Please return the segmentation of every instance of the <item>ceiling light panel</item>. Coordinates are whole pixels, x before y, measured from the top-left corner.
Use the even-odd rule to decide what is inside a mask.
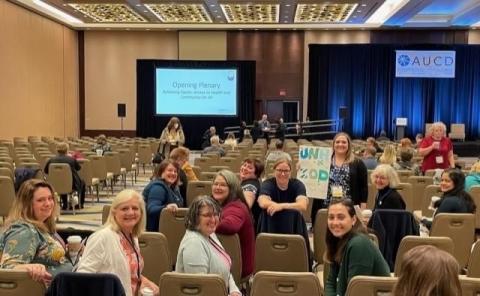
[[[173,3],[169,4],[145,4],[145,6],[163,22],[166,23],[212,23],[212,20],[205,7],[203,4],[188,4]]]
[[[118,23],[140,23],[147,22],[145,19],[128,6],[124,4],[85,4],[69,3],[68,5],[74,9],[98,22],[111,23],[115,22]]]
[[[259,23],[263,24],[270,23],[278,23],[279,17],[279,11],[280,9],[279,4],[250,4],[221,4],[221,7],[228,23]]]
[[[325,3],[323,4],[298,4],[295,15],[295,23],[345,23],[354,11],[358,5],[357,3],[328,4]]]

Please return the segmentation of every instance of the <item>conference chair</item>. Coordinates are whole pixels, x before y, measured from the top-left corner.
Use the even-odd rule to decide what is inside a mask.
[[[376,196],[378,191],[375,185],[371,183],[368,183],[368,191],[367,204],[367,208],[369,209],[373,209],[375,206],[375,202]],[[370,181],[370,178],[369,179]]]
[[[217,234],[217,236],[225,250],[230,256],[232,261],[231,272],[234,279],[237,284],[239,284],[244,281],[242,281],[242,263],[241,248],[239,236],[237,234],[229,235]]]
[[[158,283],[162,274],[166,272],[172,271],[172,268],[169,248],[167,239],[164,234],[156,232],[144,232],[138,239],[139,241],[140,251],[144,259],[144,268],[142,274],[154,283]]]
[[[108,186],[108,181],[110,181],[112,194],[113,196],[113,173],[107,172],[106,161],[104,157],[105,156],[94,155],[90,155],[89,158],[91,164],[92,170],[93,178],[97,178],[100,182],[104,182],[105,186]],[[108,189],[107,191],[107,196],[108,194]]]
[[[196,197],[203,195],[211,195],[211,193],[212,181],[189,181],[187,187],[187,199],[186,197],[187,206],[191,206],[190,205]]]
[[[145,166],[146,164],[150,165],[152,161],[152,153],[151,148],[149,144],[140,144],[142,145],[138,145],[138,164],[141,164],[143,167],[143,171],[145,175]]]
[[[127,148],[117,149],[118,154],[119,154],[121,166],[121,170],[125,169],[126,173],[131,173],[131,176],[132,186],[134,186],[134,180],[136,183],[137,171],[137,165],[135,164],[133,152],[129,151],[131,150]],[[126,179],[126,174],[125,177]]]
[[[450,132],[448,135],[449,138],[453,140],[458,140],[465,141],[465,124],[453,123],[450,126]]]
[[[235,172],[239,171],[241,164],[241,158],[239,157],[240,155],[233,157],[234,154],[230,152],[227,157],[221,157],[218,164],[221,166],[226,166],[230,168],[228,169],[234,172]]]
[[[409,177],[413,175],[413,171],[411,170],[398,170],[396,171],[401,183],[408,183],[408,181]]]
[[[180,243],[186,231],[185,220],[188,210],[187,208],[179,208],[173,213],[164,208],[160,214],[159,223],[159,232],[164,234],[168,241],[169,250],[171,255],[171,264],[173,267],[176,263],[177,256]]]
[[[47,180],[52,186],[55,192],[59,195],[65,195],[69,196],[73,191],[72,186],[73,188],[73,181],[72,172],[69,164],[63,163],[50,163],[49,166],[49,172],[47,176]],[[75,213],[75,208],[72,204],[73,210],[74,215]]]
[[[15,191],[14,186],[13,179],[7,176],[0,176],[0,216],[2,216],[4,220],[8,213],[15,199]]]
[[[194,165],[200,167],[202,171],[210,171],[210,167],[218,164],[218,159],[214,158],[207,157],[205,156],[201,156],[203,157],[199,157],[195,158],[194,163]]]
[[[429,209],[429,207],[431,203],[431,198],[434,196],[440,197],[443,193],[440,189],[440,185],[427,185],[424,191],[423,196],[421,211],[414,211],[414,215],[417,220],[420,220],[422,216],[428,217],[432,217],[433,215],[433,210]]]
[[[25,271],[16,270],[8,269],[0,269],[0,295],[5,296],[19,296],[23,295],[36,296],[45,296],[45,286],[41,283],[33,280],[29,274]]]
[[[469,277],[476,278],[480,278],[480,240],[478,240],[474,245],[471,254],[470,254],[468,263],[467,268],[467,276]]]
[[[323,294],[323,290],[320,285],[318,278],[312,273],[306,272],[282,272],[260,271],[254,275],[250,296],[290,296],[321,295]]]
[[[396,187],[397,191],[402,197],[406,205],[406,210],[412,212],[414,208],[413,203],[413,191],[412,184],[408,183],[401,183]]]
[[[102,225],[106,223],[107,220],[110,212],[111,206],[112,205],[104,205],[102,209]]]
[[[79,159],[76,161],[80,164],[81,168],[78,172],[78,173],[80,177],[85,183],[86,187],[89,188],[90,193],[92,193],[92,187],[95,186],[96,192],[97,202],[99,202],[99,185],[100,181],[99,179],[94,177],[92,168],[91,163],[89,159]],[[92,195],[92,205],[94,202],[94,198]]]
[[[112,184],[116,177],[121,176],[121,179],[125,189],[126,187],[126,169],[121,167],[121,161],[118,152],[105,152],[104,156],[106,161],[106,165],[107,171],[108,172],[113,174]],[[112,187],[113,189],[113,184]]]
[[[407,182],[408,183],[412,184],[413,198],[413,209],[414,211],[422,209],[422,205],[425,188],[429,185],[433,185],[433,178],[425,176],[409,176]]]
[[[480,207],[480,186],[472,186],[469,192],[473,199],[475,204],[478,206],[476,207]],[[480,210],[477,210],[475,213],[476,219],[475,217],[476,223],[475,228],[478,229],[480,229]]]
[[[386,277],[364,276],[354,276],[348,284],[345,296],[371,295],[383,295],[383,293],[391,293],[393,290],[398,278],[394,277]]]
[[[209,181],[213,182],[217,173],[218,172],[202,172],[201,174],[197,176],[201,181]]]
[[[307,249],[305,240],[301,235],[285,234],[260,233],[257,237],[255,244],[255,273],[259,271],[277,271],[300,272],[309,272],[309,263]]]
[[[326,250],[326,245],[325,241],[327,229],[327,222],[328,218],[327,214],[328,210],[326,209],[319,209],[316,214],[315,224],[313,228],[313,239],[314,249],[313,253],[314,259],[318,264],[323,264],[323,257]]]
[[[0,176],[5,176],[9,177],[13,180],[14,179],[14,175],[13,171],[6,167],[0,167]]]
[[[460,278],[460,282],[462,290],[462,296],[476,296],[480,295],[480,280],[479,278],[461,277]]]
[[[230,167],[226,166],[214,165],[215,166],[210,166],[210,167],[209,171],[220,172],[218,171],[225,170],[231,170]]]
[[[452,255],[454,254],[454,244],[451,238],[447,237],[430,237],[410,236],[406,236],[401,240],[396,256],[394,271],[395,276],[397,277],[403,263],[405,253],[417,246],[424,245],[430,245],[447,252]]]
[[[190,296],[208,296],[212,295],[219,296],[227,296],[228,294],[225,281],[218,274],[193,274],[170,272],[165,272],[160,279],[159,285],[160,295]]]
[[[440,213],[434,217],[430,233],[431,238],[441,236],[451,238],[455,243],[454,253],[453,254],[459,263],[461,268],[463,268],[467,265],[471,250],[471,247],[474,241],[475,231],[475,214],[458,214]]]

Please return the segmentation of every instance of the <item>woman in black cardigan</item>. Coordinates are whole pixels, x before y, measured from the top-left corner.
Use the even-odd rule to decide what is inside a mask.
[[[392,166],[385,164],[377,166],[371,175],[371,181],[375,186],[378,191],[375,200],[375,204],[374,209],[386,209],[405,210],[406,205],[403,199],[400,195],[395,188],[399,185],[400,181],[396,171]]]
[[[322,208],[327,208],[333,198],[348,198],[352,200],[354,205],[358,205],[365,210],[368,196],[368,172],[366,167],[360,159],[355,158],[352,147],[351,140],[348,134],[341,132],[336,134],[333,140],[333,153],[331,162],[327,195],[325,200],[318,199],[314,199],[312,206],[312,224],[314,224],[317,211]]]

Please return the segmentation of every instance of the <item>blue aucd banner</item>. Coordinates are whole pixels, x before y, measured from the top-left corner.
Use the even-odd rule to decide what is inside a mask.
[[[412,77],[435,78],[455,78],[455,51],[437,51],[415,50],[396,50],[396,58],[395,62],[396,68],[396,77]]]

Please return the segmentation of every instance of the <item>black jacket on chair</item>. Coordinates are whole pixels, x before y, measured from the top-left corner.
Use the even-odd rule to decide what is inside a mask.
[[[65,272],[63,273],[59,273],[53,280],[47,291],[46,296],[86,296],[84,295],[93,296],[125,296],[126,294],[122,285],[118,277],[114,274],[102,273],[85,273]]]

